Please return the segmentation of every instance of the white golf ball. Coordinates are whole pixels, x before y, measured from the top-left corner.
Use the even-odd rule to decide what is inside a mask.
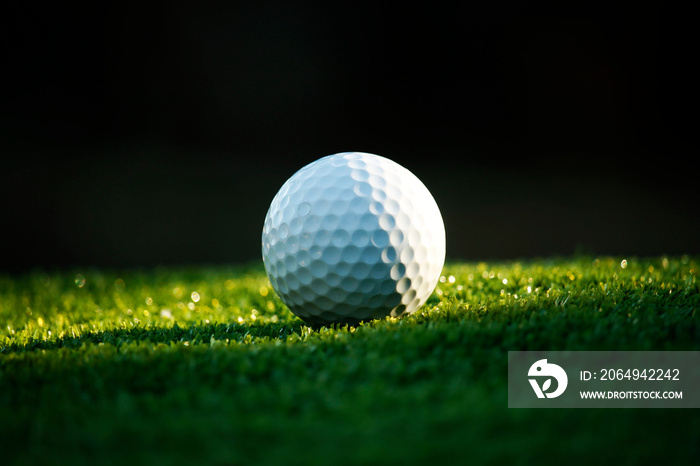
[[[292,312],[307,322],[315,324],[349,323],[409,314],[424,304],[437,285],[445,261],[445,232],[443,220],[435,200],[421,181],[404,167],[384,157],[367,153],[347,152],[324,157],[303,167],[283,185],[272,201],[265,219],[262,237],[262,255],[267,275],[275,291]]]

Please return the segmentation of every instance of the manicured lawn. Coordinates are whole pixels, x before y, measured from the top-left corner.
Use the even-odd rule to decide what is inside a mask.
[[[262,265],[125,270],[85,269],[0,276],[0,464],[296,464],[303,465],[416,464],[695,464],[700,456],[700,417],[695,409],[519,410],[507,409],[507,362],[508,350],[700,350],[700,320],[697,276],[700,257],[621,258],[579,256],[493,263],[447,262],[442,281],[426,305],[409,317],[334,328],[310,328],[289,312],[269,286]]]

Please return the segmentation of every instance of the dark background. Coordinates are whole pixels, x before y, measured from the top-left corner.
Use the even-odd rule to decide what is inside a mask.
[[[439,203],[446,223],[449,259],[510,259],[573,253],[644,255],[698,253],[697,170],[689,147],[691,122],[688,90],[693,62],[688,13],[590,3],[552,7],[533,2],[434,2],[394,8],[379,2],[276,2],[264,0],[146,6],[127,2],[96,2],[73,9],[61,4],[5,5],[1,7],[3,101],[0,110],[2,233],[0,269],[13,271],[41,267],[93,266],[145,266],[198,263],[223,264],[260,259],[260,231],[269,202],[286,179],[304,165],[324,155],[353,150],[377,153],[403,164],[424,181]]]

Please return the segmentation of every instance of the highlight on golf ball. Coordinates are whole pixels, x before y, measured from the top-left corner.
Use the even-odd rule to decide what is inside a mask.
[[[295,315],[312,324],[355,323],[390,316],[396,317],[412,313],[425,303],[437,285],[445,260],[445,232],[443,220],[435,200],[421,181],[407,169],[389,159],[368,153],[346,152],[324,157],[306,165],[285,182],[272,201],[264,222],[262,238],[262,254],[266,273],[274,290]]]

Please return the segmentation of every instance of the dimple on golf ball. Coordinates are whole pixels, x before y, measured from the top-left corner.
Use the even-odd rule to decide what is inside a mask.
[[[369,153],[347,152],[323,157],[305,166],[287,180],[273,199],[265,218],[262,237],[262,257],[269,281],[280,298],[295,315],[312,324],[355,323],[390,316],[396,317],[411,313],[424,304],[437,285],[445,261],[445,232],[443,220],[435,200],[421,181],[407,169],[389,159]]]

